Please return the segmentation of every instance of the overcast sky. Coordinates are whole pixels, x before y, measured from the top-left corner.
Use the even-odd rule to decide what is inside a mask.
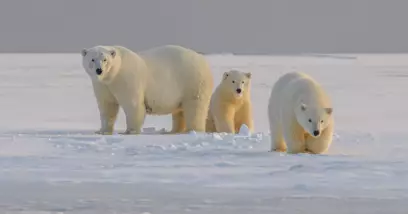
[[[0,0],[0,52],[79,52],[82,48],[100,44],[111,45],[115,44],[123,45],[135,50],[140,50],[163,44],[179,44],[205,53],[224,52],[247,54],[272,54],[318,52],[322,53],[333,52],[408,52],[408,0]]]

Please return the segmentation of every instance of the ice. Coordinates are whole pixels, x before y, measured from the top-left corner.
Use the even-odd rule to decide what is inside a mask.
[[[99,114],[89,79],[81,67],[80,54],[2,54],[0,58],[0,96],[1,102],[0,121],[0,211],[7,213],[167,213],[218,213],[227,214],[254,213],[406,213],[406,202],[408,195],[408,132],[406,124],[408,117],[407,85],[408,55],[368,55],[312,54],[297,56],[271,56],[207,55],[214,73],[215,85],[219,83],[222,73],[230,69],[238,69],[252,72],[252,99],[255,130],[252,134],[246,125],[242,126],[238,134],[192,132],[184,134],[162,134],[171,130],[171,116],[147,116],[141,135],[130,136],[117,134],[126,129],[123,111],[121,111],[113,135],[97,135],[93,133],[99,129]],[[332,145],[327,154],[318,155],[302,154],[292,155],[270,151],[270,135],[266,109],[271,88],[278,77],[289,71],[303,71],[309,73],[326,88],[334,103],[335,131]]]

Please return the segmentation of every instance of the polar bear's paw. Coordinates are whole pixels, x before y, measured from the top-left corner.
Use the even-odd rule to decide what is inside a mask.
[[[99,131],[95,131],[95,134],[104,135],[112,135],[113,133],[113,131],[97,130]]]
[[[118,134],[125,135],[136,135],[141,134],[141,132],[136,130],[127,130]]]

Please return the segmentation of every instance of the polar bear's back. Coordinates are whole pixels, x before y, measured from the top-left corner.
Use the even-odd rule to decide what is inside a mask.
[[[292,72],[284,75],[279,78],[273,87],[270,98],[269,102],[270,108],[268,109],[275,108],[281,109],[284,108],[292,108],[295,106],[287,106],[290,105],[295,105],[298,99],[305,98],[302,100],[309,103],[320,104],[326,104],[330,102],[327,95],[318,82],[316,82],[313,78],[306,74],[301,72]]]
[[[139,55],[144,59],[148,66],[151,77],[154,78],[155,84],[165,85],[170,88],[180,90],[181,94],[189,90],[195,93],[194,89],[200,84],[213,84],[212,81],[213,80],[209,65],[204,56],[201,55],[190,49],[174,45],[167,45],[154,48],[140,52]],[[167,85],[171,83],[174,85]]]
[[[273,86],[270,98],[269,103],[274,103],[286,105],[285,102],[292,98],[295,93],[297,93],[298,87],[297,83],[301,80],[305,79],[309,79],[310,78],[306,75],[302,73],[298,72],[292,72],[284,75],[279,78]]]
[[[173,45],[166,45],[139,52],[139,54],[147,63],[150,68],[150,72],[158,72],[163,75],[163,74],[170,73],[174,75],[182,76],[192,74],[196,72],[201,72],[207,69],[209,69],[209,65],[206,60],[205,57],[190,49],[179,46]]]
[[[156,47],[143,51],[137,53],[146,66],[146,88],[144,88],[145,98],[153,110],[155,114],[167,114],[173,112],[181,106],[187,100],[202,100],[206,102],[210,100],[213,88],[213,77],[208,63],[203,55],[199,54],[192,50],[180,46],[170,45]]]

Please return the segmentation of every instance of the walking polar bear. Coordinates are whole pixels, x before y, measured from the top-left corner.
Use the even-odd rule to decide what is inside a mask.
[[[104,134],[112,134],[119,108],[122,107],[126,116],[126,131],[121,134],[140,134],[146,114],[162,115],[171,114],[173,122],[171,133],[180,133],[190,131],[205,132],[206,118],[213,88],[213,77],[209,65],[203,56],[189,49],[173,45],[166,45],[136,53],[122,46],[96,46],[82,50],[82,63],[92,82],[94,92],[100,113],[101,129],[95,133]]]
[[[271,151],[288,151],[288,153],[312,153],[316,154],[323,153],[328,149],[332,141],[334,122],[332,114],[333,110],[330,99],[321,86],[309,76],[304,73],[298,72],[295,72],[286,74],[279,78],[273,87],[269,101],[268,112],[271,136]]]
[[[238,133],[241,126],[244,124],[248,127],[250,132],[253,132],[253,125],[252,108],[250,94],[251,73],[242,72],[234,70],[223,73],[223,78],[215,90],[211,99],[206,128],[206,132],[215,132]]]

